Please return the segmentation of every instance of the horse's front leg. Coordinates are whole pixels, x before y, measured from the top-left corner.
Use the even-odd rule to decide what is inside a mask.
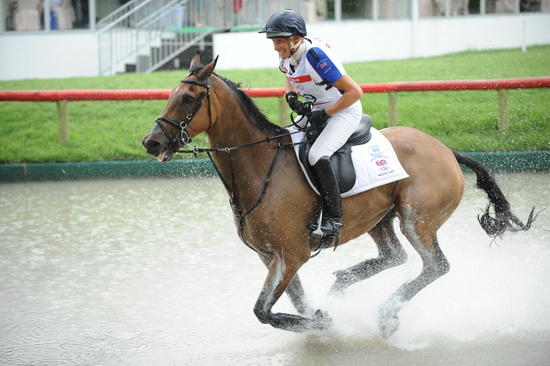
[[[267,260],[262,258],[266,264],[268,268],[268,275],[254,308],[254,312],[260,322],[285,330],[299,332],[316,329],[318,330],[328,328],[331,323],[331,318],[326,314],[317,309],[312,318],[291,314],[283,313],[273,313],[272,308],[286,289],[292,301],[300,312],[307,312],[309,308],[304,301],[303,290],[299,279],[295,280],[298,270],[302,264],[287,263],[278,253],[274,253],[271,257],[271,261],[267,264]]]
[[[314,314],[315,310],[310,306],[306,299],[305,292],[298,273],[296,273],[290,284],[286,287],[285,291],[297,311],[302,315],[310,315]],[[267,268],[268,270],[272,262],[272,256],[260,255],[260,258]]]

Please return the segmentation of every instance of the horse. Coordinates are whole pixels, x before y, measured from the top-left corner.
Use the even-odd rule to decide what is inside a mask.
[[[267,276],[254,307],[254,313],[260,322],[280,329],[298,332],[331,328],[332,319],[325,311],[313,309],[307,302],[298,271],[320,246],[320,239],[310,235],[307,225],[315,221],[321,206],[317,195],[307,182],[293,150],[288,130],[270,122],[239,85],[213,72],[219,57],[203,66],[199,52],[192,57],[188,74],[170,93],[166,107],[142,142],[148,153],[161,162],[168,162],[199,133],[206,133],[210,147],[184,152],[207,152],[229,196],[238,235],[245,244],[257,253],[267,268]],[[533,208],[525,224],[511,212],[510,205],[488,169],[475,160],[451,150],[433,137],[414,128],[399,126],[380,130],[390,141],[409,177],[343,199],[343,223],[339,245],[344,244],[366,233],[375,241],[379,255],[334,273],[336,278],[329,291],[333,295],[342,294],[345,289],[382,271],[406,263],[407,255],[395,233],[393,222],[398,217],[401,231],[422,259],[423,267],[418,277],[400,286],[379,309],[378,323],[383,337],[389,337],[399,329],[399,310],[422,289],[449,271],[450,266],[438,243],[437,232],[458,206],[464,192],[464,178],[459,163],[471,169],[477,174],[477,187],[485,191],[490,201],[479,221],[484,230],[492,237],[500,237],[506,232],[528,230],[536,216]],[[271,309],[285,291],[298,314],[274,313]]]

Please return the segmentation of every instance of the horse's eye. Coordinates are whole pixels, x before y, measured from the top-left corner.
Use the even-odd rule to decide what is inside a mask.
[[[182,96],[182,104],[186,104],[188,105],[193,103],[195,99],[190,95],[187,94]]]

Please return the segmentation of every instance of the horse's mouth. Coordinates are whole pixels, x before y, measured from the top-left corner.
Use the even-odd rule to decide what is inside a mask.
[[[159,162],[164,163],[162,162],[167,162],[172,160],[174,156],[174,151],[168,147],[170,146],[168,145],[166,145],[162,150],[156,157]]]
[[[153,157],[160,162],[167,162],[173,159],[175,154],[176,150],[173,145],[157,139],[148,135],[142,139],[142,144],[146,149],[148,154]]]

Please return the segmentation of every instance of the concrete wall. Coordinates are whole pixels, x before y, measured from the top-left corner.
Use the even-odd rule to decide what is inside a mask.
[[[37,78],[60,78],[78,76],[98,76],[98,53],[97,38],[95,34],[87,31],[53,31],[51,32],[37,32],[32,34],[20,33],[4,33],[0,38],[0,80],[28,79]]]
[[[308,35],[323,38],[336,50],[343,63],[433,56],[469,50],[479,50],[513,48],[536,45],[550,44],[550,14],[514,15],[468,16],[444,18],[422,18],[415,22],[408,20],[356,21],[312,23],[308,25]],[[245,69],[278,67],[278,55],[272,48],[271,41],[265,39],[265,35],[254,32],[215,34],[214,39],[214,55],[220,56],[216,69]]]
[[[215,171],[209,159],[177,159],[167,163],[159,164],[157,160],[131,161],[55,163],[0,164],[0,183],[7,182],[86,179],[95,178],[119,178],[153,176],[197,176],[216,175]],[[524,151],[522,152],[463,152],[463,154],[478,161],[494,171],[503,172],[539,172],[550,173],[550,151]]]
[[[417,57],[427,57],[468,50],[482,50],[550,44],[550,14],[523,14],[519,15],[503,15],[421,18],[417,21],[401,20],[323,22],[309,23],[307,32],[312,36],[318,36],[330,42],[344,63]],[[40,78],[57,78],[77,76],[98,76],[98,48],[96,35],[88,31],[66,31],[16,33],[6,32],[0,36],[0,80]],[[221,70],[237,69],[269,68],[278,66],[277,55],[264,35],[253,32],[215,34],[214,39],[214,55],[220,56],[217,68]]]

